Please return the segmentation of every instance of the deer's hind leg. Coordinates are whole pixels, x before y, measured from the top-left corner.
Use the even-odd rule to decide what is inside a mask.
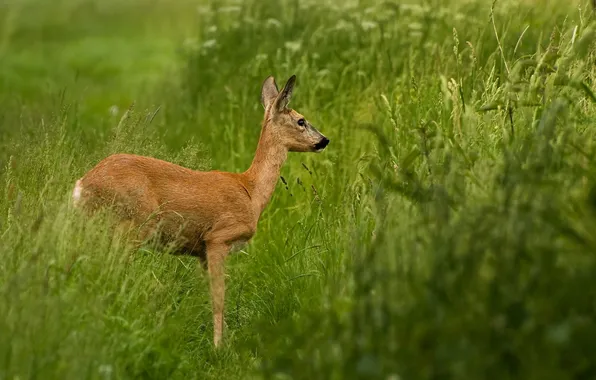
[[[129,248],[136,250],[148,243],[156,236],[157,227],[157,222],[153,219],[151,219],[140,221],[130,217],[121,217],[114,227],[114,238],[125,241]]]
[[[157,202],[147,201],[140,202],[134,206],[134,209],[128,208],[126,209],[126,213],[132,218],[135,231],[134,238],[134,242],[137,247],[140,247],[150,242],[155,238],[159,238],[159,230],[158,230],[160,218],[159,206]]]

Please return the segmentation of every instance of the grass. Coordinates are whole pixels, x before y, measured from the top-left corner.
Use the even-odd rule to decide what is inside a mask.
[[[517,379],[589,379],[594,377],[596,241],[595,124],[594,18],[590,2],[554,0],[537,6],[533,1],[428,0],[419,4],[367,1],[160,1],[28,0],[0,5],[0,181],[3,185],[0,214],[0,379],[242,378]],[[214,351],[207,278],[193,258],[173,256],[157,249],[132,251],[109,233],[109,218],[103,214],[86,221],[72,211],[68,198],[75,180],[110,152],[147,154],[193,168],[241,171],[249,166],[258,139],[262,109],[259,103],[260,84],[271,73],[281,82],[296,73],[298,82],[292,105],[332,140],[324,154],[291,154],[272,199],[247,250],[228,258],[225,347]]]

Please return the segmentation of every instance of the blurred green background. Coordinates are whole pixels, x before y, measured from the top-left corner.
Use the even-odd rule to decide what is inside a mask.
[[[0,3],[0,315],[0,379],[178,379],[231,378],[362,379],[596,379],[596,255],[595,36],[594,12],[590,1],[437,0],[409,1],[272,0],[218,1],[196,0],[5,0]],[[206,276],[193,258],[173,256],[154,248],[132,251],[108,233],[109,221],[101,215],[85,221],[73,212],[68,200],[75,180],[108,154],[122,152],[150,155],[196,169],[246,170],[254,154],[261,123],[260,85],[269,74],[281,85],[293,73],[298,79],[292,104],[332,141],[323,154],[290,154],[274,196],[249,247],[228,259],[225,346],[217,351],[212,348],[211,310]]]

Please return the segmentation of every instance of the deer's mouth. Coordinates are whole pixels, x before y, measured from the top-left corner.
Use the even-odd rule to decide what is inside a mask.
[[[315,152],[320,152],[326,148],[330,141],[328,138],[324,137],[319,141],[319,142],[315,144],[314,149]]]

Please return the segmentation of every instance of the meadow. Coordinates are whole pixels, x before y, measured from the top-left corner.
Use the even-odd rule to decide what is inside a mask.
[[[596,93],[596,20],[591,0],[425,0],[421,1],[325,0],[54,0],[7,0],[0,7],[0,379],[449,379],[596,379]],[[262,80],[273,74],[281,86],[292,73],[298,75],[292,105],[332,141],[321,154],[290,153],[275,192],[250,245],[227,259],[226,325],[223,348],[214,350],[207,276],[193,257],[171,255],[157,247],[131,248],[110,233],[109,215],[85,218],[73,211],[70,198],[74,182],[106,155],[121,152],[149,155],[195,169],[243,171],[251,164],[264,114],[259,99]]]

